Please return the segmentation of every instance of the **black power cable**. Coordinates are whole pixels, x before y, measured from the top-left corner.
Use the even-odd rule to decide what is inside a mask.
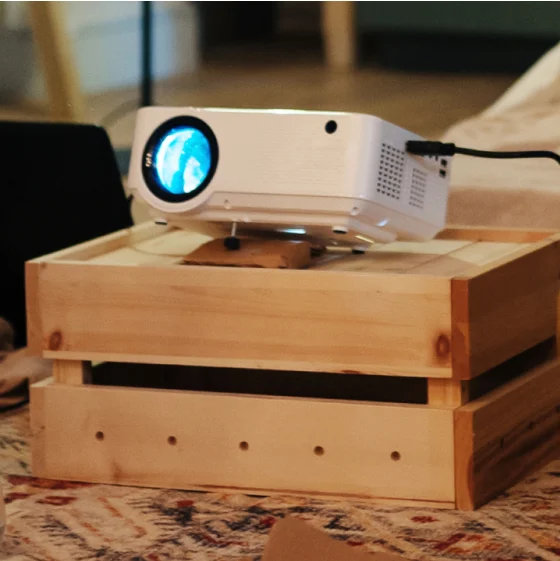
[[[451,156],[458,154],[483,158],[500,159],[550,158],[560,164],[560,155],[554,152],[544,150],[522,151],[488,151],[459,147],[452,143],[446,143],[435,141],[408,141],[406,144],[406,150],[411,154],[423,156]]]

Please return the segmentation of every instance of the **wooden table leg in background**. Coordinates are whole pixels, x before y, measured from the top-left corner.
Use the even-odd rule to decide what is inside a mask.
[[[328,67],[335,70],[350,70],[354,67],[356,60],[356,42],[355,9],[354,2],[350,1],[329,1],[322,2],[321,23],[326,61]]]
[[[60,4],[53,1],[33,1],[28,3],[30,21],[38,57],[42,64],[49,101],[51,115],[53,119],[60,121],[82,122],[84,117],[84,99],[80,88],[79,79]]]

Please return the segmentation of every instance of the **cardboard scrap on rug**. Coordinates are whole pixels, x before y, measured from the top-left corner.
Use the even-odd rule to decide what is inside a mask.
[[[385,553],[371,553],[362,551],[331,537],[307,523],[291,516],[287,516],[275,524],[272,529],[262,557],[262,561],[404,561],[401,557]],[[236,561],[252,561],[249,557]]]

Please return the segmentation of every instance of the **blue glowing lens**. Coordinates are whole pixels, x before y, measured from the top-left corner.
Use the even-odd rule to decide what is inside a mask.
[[[212,160],[210,144],[206,136],[199,130],[192,127],[185,126],[171,129],[161,140],[154,150],[154,160],[156,174],[162,188],[175,195],[190,193],[195,190],[204,182],[211,168]]]

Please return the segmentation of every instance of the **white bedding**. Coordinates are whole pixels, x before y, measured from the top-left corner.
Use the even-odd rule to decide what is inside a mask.
[[[560,228],[560,166],[555,161],[543,159],[523,160],[495,160],[456,156],[452,171],[448,218],[450,224],[510,227]],[[495,150],[545,149],[560,152],[560,43],[540,60],[526,73],[494,104],[479,115],[455,125],[448,130],[442,140],[471,148]]]

